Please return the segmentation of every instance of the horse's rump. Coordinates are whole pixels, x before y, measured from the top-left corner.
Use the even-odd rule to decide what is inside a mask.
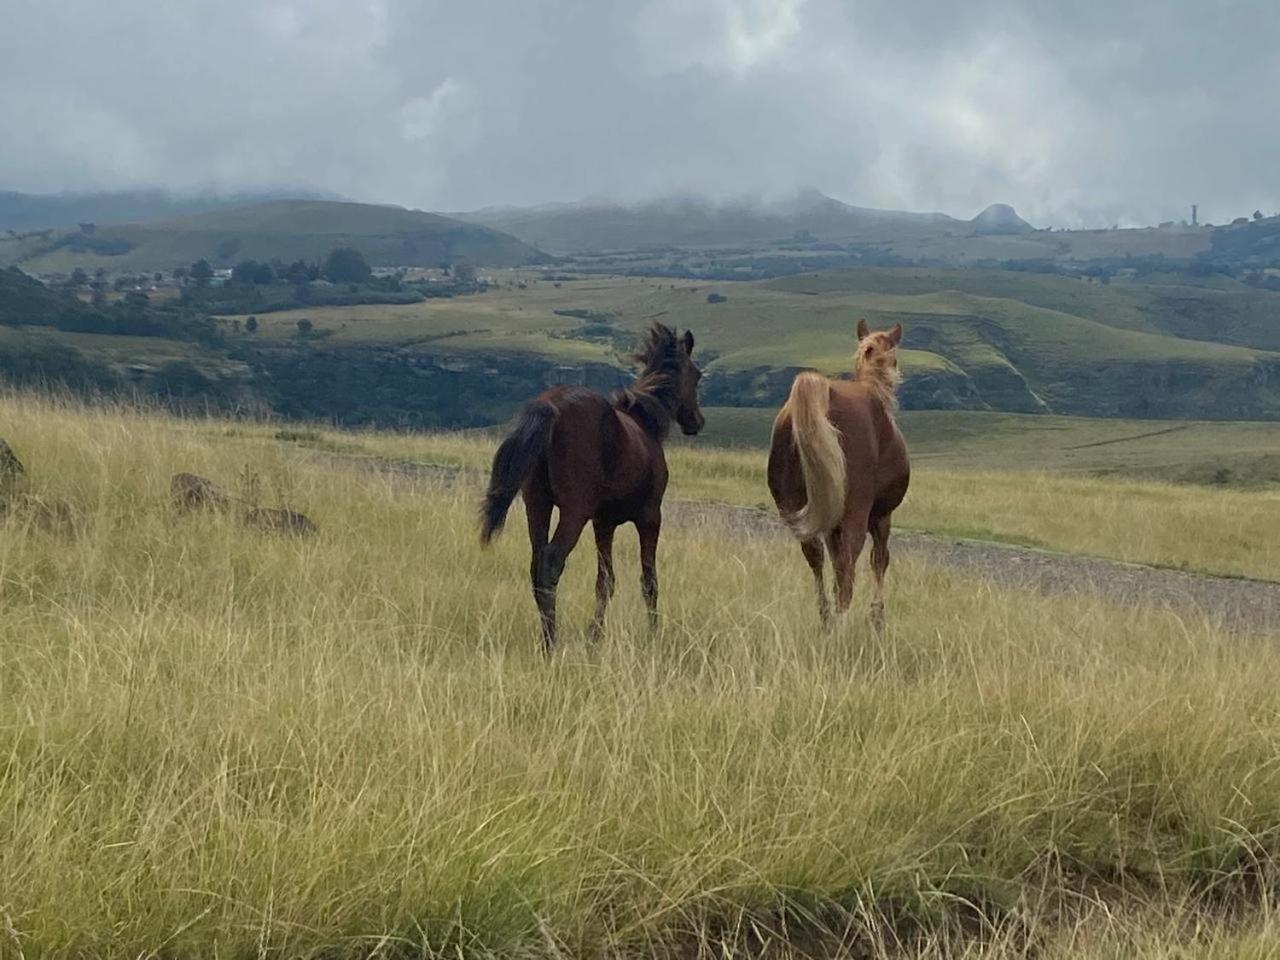
[[[556,408],[546,399],[539,397],[522,407],[513,422],[510,432],[500,445],[494,456],[488,488],[481,506],[481,544],[487,544],[502,528],[507,514],[516,495],[531,475],[549,446],[552,430],[557,414]]]
[[[793,453],[797,459],[804,485],[805,503],[799,510],[783,513],[783,519],[798,538],[805,541],[829,532],[838,525],[843,514],[846,496],[846,465],[839,432],[829,418],[831,388],[827,379],[817,373],[803,372],[796,377],[782,415],[789,416]],[[771,457],[787,456],[790,452],[777,449],[779,443],[772,444]]]

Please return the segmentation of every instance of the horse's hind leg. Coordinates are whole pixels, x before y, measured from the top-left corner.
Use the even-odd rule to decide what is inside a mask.
[[[550,495],[538,484],[528,484],[523,491],[531,550],[530,575],[535,602],[538,609],[544,648],[549,649],[554,642],[555,626],[555,604],[554,591],[550,595],[542,588],[541,573],[547,546],[553,506]]]
[[[535,593],[539,599],[539,608],[542,615],[544,652],[550,653],[556,642],[556,591],[568,556],[573,549],[587,521],[587,516],[581,512],[568,509],[562,505],[555,533],[542,553],[536,574]]]
[[[661,513],[654,512],[637,523],[640,547],[640,557],[642,573],[642,590],[648,613],[649,627],[651,631],[657,628],[659,623],[658,606],[658,583],[656,565],[656,555],[661,526]]]
[[[613,543],[616,524],[595,520],[593,524],[596,544],[598,569],[596,584],[596,605],[588,637],[593,641],[598,641],[603,631],[607,606],[614,591],[615,583],[613,563]]]
[[[820,538],[801,542],[801,548],[806,561],[812,571],[816,588],[820,618],[824,627],[830,625],[831,615],[830,602],[827,595],[824,576],[824,548]]]
[[[890,562],[889,541],[891,525],[889,513],[871,519],[870,530],[872,538],[871,566],[874,584],[874,594],[870,612],[871,625],[877,632],[883,630],[885,622],[883,590],[885,576]]]
[[[865,542],[867,531],[867,515],[863,513],[855,516],[846,515],[840,526],[827,537],[827,547],[832,559],[835,583],[835,607],[837,612],[842,614],[848,611],[852,601],[856,563]]]

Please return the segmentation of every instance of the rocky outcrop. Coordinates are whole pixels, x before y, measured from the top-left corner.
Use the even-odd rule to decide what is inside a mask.
[[[554,383],[586,386],[606,393],[631,381],[630,369],[605,363],[566,363],[535,355],[456,352],[380,346],[345,346],[332,348],[271,347],[255,349],[243,357],[254,369],[255,379],[272,409],[284,416],[350,425],[372,424],[421,428],[452,428],[481,426],[504,421],[522,403]]]
[[[971,220],[977,235],[989,235],[1017,234],[1034,232],[1035,228],[1019,216],[1011,205],[1000,203],[990,205]]]
[[[183,472],[172,476],[170,486],[172,502],[180,511],[187,512],[201,509],[229,512],[236,507],[239,520],[247,527],[266,533],[302,536],[311,536],[318,533],[318,526],[307,516],[288,507],[266,507],[255,505],[246,498],[233,495],[216,482],[195,474]]]
[[[23,490],[26,468],[7,442],[0,438],[0,518],[52,532],[70,535],[76,532],[78,515],[75,509],[69,502],[53,497]]]
[[[181,510],[209,509],[224,510],[229,509],[232,504],[232,498],[221,486],[206,478],[190,473],[178,473],[172,477],[170,486],[172,502]]]
[[[25,472],[25,467],[5,440],[0,439],[0,494],[8,493],[17,489]]]
[[[263,532],[297,536],[315,536],[318,532],[318,526],[305,515],[287,508],[255,507],[245,511],[243,518],[246,525]]]

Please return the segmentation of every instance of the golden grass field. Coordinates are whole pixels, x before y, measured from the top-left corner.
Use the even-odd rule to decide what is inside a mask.
[[[876,639],[864,625],[865,583],[852,618],[833,634],[818,631],[807,571],[786,539],[736,537],[710,519],[689,530],[668,526],[659,552],[664,625],[656,636],[644,629],[633,538],[620,537],[620,588],[602,644],[584,642],[594,572],[589,549],[573,554],[561,591],[565,645],[549,662],[538,656],[520,518],[491,553],[476,547],[474,485],[439,486],[347,467],[311,448],[477,465],[493,445],[485,439],[321,432],[281,443],[274,427],[199,421],[11,396],[0,399],[0,432],[26,461],[31,492],[71,503],[79,518],[72,536],[9,517],[0,536],[0,957],[762,957],[1272,957],[1280,948],[1271,859],[1280,826],[1280,657],[1272,637],[1222,630],[1192,618],[1012,591],[908,561],[890,570],[888,633]],[[1275,500],[1250,494],[1035,476],[919,474],[902,521],[1028,533],[1064,549],[1143,553],[1148,560],[1262,573],[1274,555]],[[169,475],[190,469],[239,489],[254,474],[264,503],[286,502],[318,521],[320,536],[300,541],[249,533],[227,515],[178,516],[167,504]],[[672,454],[675,496],[759,501],[759,454],[681,448]]]
[[[1002,542],[1221,575],[1274,579],[1280,578],[1280,487],[1225,489],[1164,482],[1066,474],[1046,469],[1018,469],[1020,463],[1036,463],[1031,451],[1011,445],[1005,458],[1010,468],[997,467],[1001,459],[990,448],[973,457],[978,469],[961,469],[958,457],[935,469],[927,460],[914,468],[909,498],[894,516],[896,528]],[[690,500],[722,502],[773,510],[764,478],[765,452],[759,449],[717,448],[700,439],[668,449],[672,477],[669,495]],[[349,433],[319,429],[284,432],[302,444],[335,452],[457,467],[478,472],[486,471],[497,441],[481,433],[427,434]],[[235,431],[242,441],[272,442],[273,432],[259,427]],[[1206,441],[1196,444],[1197,458]]]

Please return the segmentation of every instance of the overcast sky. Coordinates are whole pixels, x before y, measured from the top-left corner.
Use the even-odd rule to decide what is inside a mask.
[[[995,0],[467,0],[0,0],[0,188],[42,192],[151,186],[184,190],[301,187],[439,211],[597,197],[633,200],[671,193],[782,194],[809,185],[853,204],[972,215],[990,202],[1007,201],[1036,224],[1107,226],[1186,217],[1189,203],[1199,201],[1202,221],[1280,208],[1280,5],[1272,0],[1009,2]]]

